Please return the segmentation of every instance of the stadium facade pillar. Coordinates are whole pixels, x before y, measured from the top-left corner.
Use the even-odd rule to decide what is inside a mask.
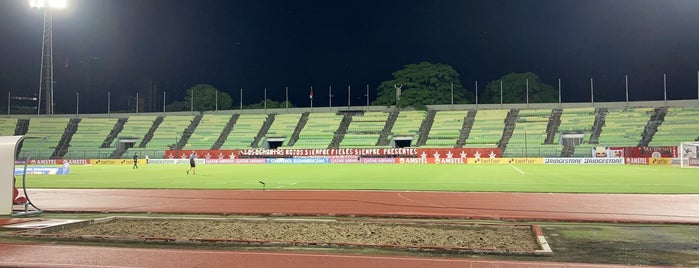
[[[15,156],[17,145],[25,136],[0,136],[0,215],[12,215],[13,192],[14,186],[14,174]]]

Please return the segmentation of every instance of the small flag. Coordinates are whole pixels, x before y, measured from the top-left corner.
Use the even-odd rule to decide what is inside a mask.
[[[313,90],[311,85],[309,96],[310,99],[313,99]]]

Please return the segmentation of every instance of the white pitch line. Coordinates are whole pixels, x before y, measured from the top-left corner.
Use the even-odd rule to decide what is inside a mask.
[[[525,175],[525,172],[524,172],[520,169],[510,164],[509,166],[513,168],[523,175]]]

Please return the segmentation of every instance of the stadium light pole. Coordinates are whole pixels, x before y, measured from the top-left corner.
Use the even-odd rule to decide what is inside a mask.
[[[591,99],[591,103],[594,108],[594,86],[593,79],[594,78],[590,77],[590,87]]]
[[[366,106],[368,107],[370,103],[369,102],[369,84],[367,84],[366,87]]]
[[[626,103],[626,107],[628,107],[629,103],[629,90],[628,79],[628,75],[625,75],[625,91]]]
[[[478,83],[479,82],[475,81],[475,95],[476,109],[478,109]]]
[[[664,103],[666,107],[667,105],[667,75],[665,74],[663,74],[663,87]]]
[[[528,109],[529,107],[529,82],[527,77],[526,82],[526,103]]]
[[[501,108],[505,107],[504,106],[503,101],[503,82],[504,81],[500,80],[500,100]]]
[[[53,73],[52,35],[52,10],[66,8],[67,6],[67,0],[30,0],[29,5],[34,8],[43,8],[44,10],[42,49],[40,76],[39,92],[37,104],[37,113],[41,114],[41,104],[42,92],[45,92],[45,114],[53,114],[53,110],[54,106],[53,101],[53,90],[54,86]]]
[[[559,77],[558,82],[558,94],[559,108],[561,108],[562,104],[561,87],[562,89],[561,84],[561,80]]]

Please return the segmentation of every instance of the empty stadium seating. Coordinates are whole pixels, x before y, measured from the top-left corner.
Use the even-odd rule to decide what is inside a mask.
[[[460,135],[464,120],[468,113],[468,111],[438,111],[435,116],[433,125],[429,132],[425,146],[430,147],[454,147]]]
[[[592,146],[637,146],[642,140],[645,127],[654,128],[654,124],[649,124],[655,108],[646,107],[608,108],[599,138],[599,144],[586,144],[588,138],[592,133],[596,117],[596,109],[592,107],[578,108],[563,108],[560,115],[560,122],[554,134],[553,144],[545,144],[548,124],[554,114],[551,109],[519,109],[514,128],[502,155],[508,157],[557,157],[561,155],[563,146],[558,144],[562,133],[570,132],[583,133],[586,139],[571,154],[576,157],[590,157]],[[116,149],[120,139],[135,141],[135,147],[145,143],[145,148],[130,148],[121,156],[128,159],[136,152],[142,157],[147,154],[152,158],[164,157],[163,152],[179,141],[195,117],[191,115],[179,115],[142,114],[123,116],[126,122],[106,149],[101,147],[119,121],[119,117],[85,117],[80,119],[69,141],[65,158],[107,158]],[[285,139],[280,148],[327,148],[340,129],[344,114],[311,111],[293,146],[288,145],[305,112],[276,113],[263,139],[278,138]],[[220,149],[249,149],[270,115],[259,113],[244,113],[239,115],[225,114],[204,114],[183,149],[210,149],[222,134],[232,116],[239,117]],[[26,135],[32,137],[47,137],[46,141],[31,139],[24,142],[19,157],[34,153],[33,158],[49,158],[54,152],[67,128],[74,125],[69,123],[72,116],[60,116],[50,117],[38,116],[27,120],[14,118],[0,118],[0,135],[13,136],[18,125],[28,122]],[[649,132],[650,146],[675,146],[681,142],[699,139],[699,106],[685,107],[668,107],[664,120],[657,121],[657,132]],[[382,111],[367,111],[353,115],[339,144],[340,148],[375,148],[388,119],[391,110]],[[464,141],[467,148],[497,147],[502,138],[509,109],[478,109],[475,114],[468,136]],[[423,147],[455,147],[469,113],[468,109],[458,110],[435,110],[432,124]],[[420,128],[428,113],[424,111],[399,111],[388,135],[388,140],[397,137],[407,137],[417,141],[421,135]],[[152,137],[147,136],[152,127]],[[154,122],[162,121],[154,128]],[[145,138],[151,138],[147,143],[143,142]]]
[[[251,145],[261,128],[267,117],[267,114],[241,114],[239,118],[221,148],[222,149],[244,149],[251,148]]]
[[[392,128],[391,133],[389,136],[389,140],[395,137],[412,137],[415,142],[419,137],[419,132],[420,126],[426,115],[426,111],[401,111],[398,115],[397,119]]]
[[[606,117],[606,121],[599,138],[599,144],[606,146],[635,146],[639,144],[643,130],[647,123],[654,108],[629,108],[627,109],[610,109]]]
[[[36,118],[31,118],[26,136],[31,137],[39,137],[46,138],[46,140],[40,139],[25,139],[22,146],[20,156],[23,158],[32,154],[32,158],[37,159],[46,159],[50,157],[54,151],[64,132],[70,119],[66,117],[38,117]]]
[[[164,150],[169,149],[171,145],[178,143],[184,132],[191,123],[194,117],[190,115],[174,115],[170,116],[165,116],[162,122],[155,131],[150,141],[146,144],[145,148],[151,149]]]
[[[332,140],[339,125],[343,118],[343,115],[338,115],[334,113],[325,113],[322,112],[318,113],[310,113],[305,126],[301,131],[299,135],[299,139],[293,146],[293,148],[327,148]]]
[[[114,148],[100,148],[100,147],[107,137],[118,120],[117,118],[82,118],[75,133],[73,134],[67,154],[65,158],[83,158],[87,159],[92,158],[107,158],[114,150]]]
[[[515,129],[514,130],[512,136],[509,141],[508,146],[522,146],[527,145],[537,146],[543,144],[546,138],[546,130],[552,110],[547,110],[541,109],[537,110],[521,109],[519,112]]]
[[[199,124],[193,132],[183,149],[210,149],[217,140],[222,131],[231,118],[231,115],[209,114],[204,114]]]
[[[281,146],[284,147],[288,145],[290,138],[298,124],[302,114],[296,113],[291,113],[289,114],[277,114],[274,121],[267,132],[266,137],[269,138],[284,138],[284,141]]]
[[[340,147],[349,148],[362,148],[375,147],[381,132],[385,125],[389,114],[385,112],[367,112],[362,115],[354,115],[345,135],[344,138],[340,144]]]
[[[0,136],[12,136],[15,134],[15,130],[17,123],[17,119],[13,118],[0,118]]]
[[[156,115],[135,115],[128,117],[128,121],[124,125],[123,130],[119,133],[117,139],[116,138],[110,146],[114,148],[118,142],[120,138],[137,139],[136,145],[138,145],[149,131],[157,117]]]
[[[654,146],[677,146],[680,142],[693,141],[699,139],[699,107],[684,108],[674,107],[670,107],[666,115],[662,124],[658,128],[658,129],[649,145]]]
[[[484,148],[491,148],[496,147],[502,136],[504,127],[504,121],[509,110],[479,110],[475,117],[473,126],[469,136],[466,142],[466,147],[475,148],[483,147]]]

